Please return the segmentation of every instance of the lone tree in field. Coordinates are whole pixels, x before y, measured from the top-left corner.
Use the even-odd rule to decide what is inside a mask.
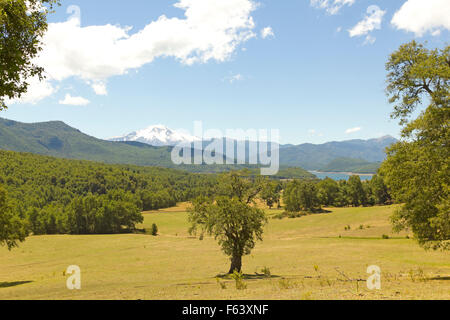
[[[450,45],[444,48],[431,50],[413,41],[403,45],[391,55],[386,66],[389,73],[387,79],[388,84],[387,91],[391,103],[396,103],[392,117],[400,120],[403,127],[402,140],[388,150],[388,158],[383,164],[381,170],[387,185],[395,200],[404,204],[392,218],[396,230],[411,229],[419,243],[426,248],[450,250],[450,107]],[[411,116],[422,103],[424,98],[429,104],[415,120]]]
[[[42,49],[41,38],[47,29],[47,15],[59,0],[0,0],[0,110],[6,108],[5,98],[13,99],[18,98],[27,91],[28,86],[27,79],[37,76],[41,81],[44,77],[42,68],[34,64],[33,60]]]
[[[264,211],[259,209],[254,206],[254,200],[261,190],[261,185],[260,181],[254,181],[248,178],[243,178],[237,172],[221,176],[215,198],[200,197],[193,201],[192,207],[189,210],[189,221],[191,224],[190,233],[195,234],[199,228],[202,235],[206,233],[215,237],[225,254],[231,257],[231,261],[230,274],[236,271],[241,273],[242,267],[242,257],[251,253],[251,251],[255,246],[257,240],[262,241],[263,228],[267,221]]]
[[[27,234],[23,221],[20,218],[13,214],[13,212],[8,204],[6,191],[0,186],[0,246],[6,245],[10,251],[13,247],[17,247],[18,243],[24,241]]]

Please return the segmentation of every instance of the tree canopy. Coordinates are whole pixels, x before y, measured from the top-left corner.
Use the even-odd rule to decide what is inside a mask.
[[[219,189],[215,197],[200,197],[193,201],[192,206],[189,210],[189,221],[191,224],[190,233],[196,233],[199,228],[202,235],[206,233],[213,236],[218,242],[221,247],[223,252],[231,258],[231,264],[229,273],[237,272],[241,272],[242,266],[242,257],[251,253],[251,251],[255,246],[257,240],[262,240],[263,228],[267,220],[264,211],[255,207],[254,202],[255,198],[261,190],[259,183],[254,181],[247,177],[242,177],[237,173],[231,173],[222,176],[218,183]]]
[[[25,220],[28,231],[34,234],[106,234],[132,231],[137,223],[143,222],[141,211],[153,210],[173,206],[178,202],[187,201],[201,195],[209,195],[214,189],[217,176],[211,175],[190,174],[179,170],[151,167],[143,167],[120,165],[110,165],[86,161],[68,160],[30,154],[0,151],[0,183],[8,191],[9,201],[4,203],[3,217],[7,216],[9,222],[12,213],[20,220]],[[4,227],[6,219],[1,219],[0,227],[10,231],[10,227]]]
[[[42,67],[36,65],[33,60],[42,49],[42,37],[47,29],[47,15],[58,2],[58,0],[0,0],[0,110],[6,108],[5,98],[13,99],[18,98],[27,91],[29,78],[38,77],[41,81],[44,77],[44,71]]]
[[[14,214],[12,209],[8,201],[7,197],[7,193],[4,188],[0,187],[0,245],[6,245],[10,249],[17,246],[19,242],[24,241],[27,234],[24,223],[18,216]]]
[[[382,166],[381,171],[395,200],[404,204],[392,218],[396,230],[411,229],[419,243],[426,248],[441,249],[450,249],[450,143],[450,96],[449,92],[450,80],[450,46],[440,49],[428,49],[422,44],[413,41],[403,45],[391,55],[386,67],[388,71],[387,82],[387,91],[391,103],[395,103],[393,118],[399,119],[403,126],[402,141],[392,146],[388,151],[388,157]],[[417,118],[411,119],[413,112],[425,102],[428,106],[421,111]]]

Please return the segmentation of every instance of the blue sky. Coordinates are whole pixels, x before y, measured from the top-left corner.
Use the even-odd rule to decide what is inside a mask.
[[[297,144],[305,142],[320,143],[327,141],[377,137],[388,134],[398,137],[399,127],[396,121],[389,118],[391,109],[384,92],[386,72],[384,66],[389,54],[401,44],[411,40],[428,41],[429,47],[443,47],[449,41],[450,15],[450,2],[441,0],[420,1],[414,0],[383,1],[349,0],[225,0],[209,0],[208,5],[202,5],[202,0],[131,0],[63,1],[62,6],[50,17],[49,46],[44,50],[42,62],[52,74],[44,87],[33,84],[28,98],[14,103],[0,116],[18,121],[29,122],[60,120],[89,134],[101,138],[116,136],[157,124],[192,130],[194,121],[201,120],[206,129],[280,129],[281,142]],[[70,4],[80,7],[80,15],[75,11],[66,12]],[[186,19],[192,30],[184,31]],[[83,29],[96,25],[98,29]],[[120,44],[116,41],[128,38]],[[137,33],[147,27],[146,32]]]

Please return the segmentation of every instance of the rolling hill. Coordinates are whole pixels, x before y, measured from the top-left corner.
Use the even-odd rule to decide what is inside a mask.
[[[340,142],[331,142],[319,145],[309,144],[304,144],[295,146],[291,145],[280,146],[280,163],[285,166],[297,166],[309,170],[321,170],[331,164],[335,159],[343,158],[366,161],[365,165],[370,165],[374,166],[377,163],[381,162],[386,158],[385,149],[398,140],[390,136],[386,136],[378,139],[362,140],[352,140]],[[351,171],[355,164],[351,162],[349,167],[341,167],[342,171]]]
[[[149,145],[136,142],[111,142],[95,138],[87,135],[69,126],[62,122],[50,122],[27,124],[0,118],[0,149],[12,151],[25,152],[71,159],[89,160],[110,163],[117,163],[132,164],[146,166],[161,166],[168,167],[172,165],[170,158],[170,148],[166,147],[154,147]]]
[[[372,173],[376,172],[379,168],[381,163],[374,163],[366,161],[361,159],[343,158],[337,158],[325,166],[318,171],[325,172],[343,172],[366,173]]]
[[[179,166],[174,165],[171,160],[172,146],[155,146],[135,141],[106,141],[85,134],[78,130],[58,121],[28,124],[0,118],[0,149],[21,152],[26,152],[63,158],[95,161],[114,164],[130,164],[144,166],[159,166],[171,168],[178,168],[193,172],[217,172],[246,167],[252,168],[256,166],[222,166],[218,165],[208,166],[191,166],[187,165]],[[307,144],[297,145],[280,145],[280,164],[282,168],[303,168],[307,170],[342,171],[349,171],[359,173],[370,173],[375,172],[380,162],[385,158],[384,149],[397,140],[389,136],[378,139],[364,140],[353,140],[341,142],[331,142],[320,145]],[[295,176],[311,177],[309,173],[301,169],[295,171]]]

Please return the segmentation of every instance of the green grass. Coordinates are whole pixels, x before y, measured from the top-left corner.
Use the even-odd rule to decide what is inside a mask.
[[[330,209],[331,213],[314,215],[293,219],[278,220],[269,218],[281,211],[275,210],[268,211],[269,221],[262,243],[258,243],[251,255],[243,258],[246,289],[237,290],[232,279],[223,278],[218,282],[216,278],[228,270],[230,264],[214,240],[208,237],[201,241],[189,236],[185,206],[146,214],[142,227],[150,229],[153,223],[157,223],[160,235],[156,237],[148,235],[64,236],[43,236],[31,237],[17,249],[10,252],[0,247],[0,299],[297,299],[450,299],[450,254],[441,252],[426,252],[404,234],[392,234],[389,219],[394,207]],[[82,272],[82,290],[70,291],[65,288],[66,277],[63,272],[70,265],[80,265]],[[368,276],[365,271],[369,265],[379,265],[382,271],[382,291],[369,291],[364,281]],[[271,277],[264,277],[261,270],[265,267],[270,270]],[[382,239],[383,234],[389,235],[390,239]],[[344,230],[348,224],[351,228]]]

